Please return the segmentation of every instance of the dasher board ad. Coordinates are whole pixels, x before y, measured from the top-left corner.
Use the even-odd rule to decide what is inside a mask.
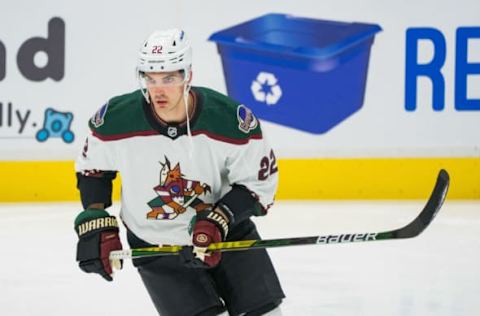
[[[155,30],[176,27],[188,33],[193,49],[193,85],[210,87],[230,96],[253,111],[279,158],[311,158],[334,157],[346,158],[379,157],[480,157],[480,14],[480,2],[471,0],[453,1],[382,2],[374,1],[217,1],[140,1],[122,4],[112,1],[72,3],[49,0],[39,4],[29,1],[17,1],[1,5],[0,16],[0,160],[72,160],[80,153],[88,130],[88,122],[111,97],[131,92],[139,88],[135,73],[138,53],[146,36]]]

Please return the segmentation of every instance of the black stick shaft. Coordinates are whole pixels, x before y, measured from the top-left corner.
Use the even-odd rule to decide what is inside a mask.
[[[288,238],[259,240],[250,240],[223,242],[209,245],[208,250],[213,251],[223,251],[221,252],[268,248],[304,245],[313,245],[347,243],[409,238],[419,235],[430,224],[445,200],[449,185],[449,175],[443,168],[439,173],[432,193],[426,205],[419,215],[409,224],[399,229],[390,231],[383,232],[346,234],[337,234],[318,236]],[[131,249],[131,253],[121,258],[122,259],[129,257],[135,258],[153,256],[176,255],[184,246],[169,246]]]

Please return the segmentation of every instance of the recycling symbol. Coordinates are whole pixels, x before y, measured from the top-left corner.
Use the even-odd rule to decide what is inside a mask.
[[[266,72],[260,72],[257,76],[256,80],[252,81],[251,90],[254,96],[256,101],[264,102],[268,105],[274,105],[278,102],[282,95],[282,91],[280,87],[277,83],[278,81],[274,74]]]

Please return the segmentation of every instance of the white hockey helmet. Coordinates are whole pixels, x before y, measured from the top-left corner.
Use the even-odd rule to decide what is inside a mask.
[[[142,72],[169,72],[179,70],[190,70],[192,62],[192,50],[184,31],[177,29],[170,29],[163,31],[156,31],[152,33],[144,43],[140,51],[137,66],[137,71]]]
[[[138,81],[140,85],[141,91],[148,103],[149,99],[145,81],[143,74],[150,72],[162,72],[183,71],[184,78],[183,83],[186,83],[184,91],[185,98],[190,88],[188,82],[190,78],[190,73],[192,62],[192,49],[184,31],[176,28],[162,31],[156,31],[151,34],[144,43],[141,48],[139,54],[136,71]]]

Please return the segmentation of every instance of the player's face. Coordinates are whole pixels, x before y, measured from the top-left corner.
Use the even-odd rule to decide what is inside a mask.
[[[145,73],[142,75],[151,100],[157,111],[169,111],[175,109],[179,105],[183,105],[183,92],[186,82],[184,73],[179,71],[174,72],[154,73]]]

